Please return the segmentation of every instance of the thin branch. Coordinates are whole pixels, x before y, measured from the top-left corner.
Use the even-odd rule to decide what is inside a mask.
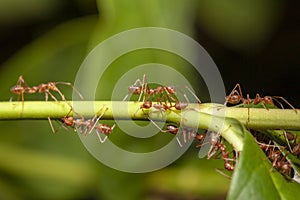
[[[101,119],[114,120],[112,119],[133,120],[149,120],[149,116],[154,121],[165,121],[183,125],[187,127],[191,127],[209,130],[220,133],[228,142],[232,144],[237,151],[241,151],[243,147],[243,134],[246,130],[244,124],[249,128],[264,129],[279,129],[300,130],[300,115],[293,110],[276,109],[252,108],[249,111],[250,115],[249,117],[250,121],[247,123],[248,117],[248,108],[223,107],[223,105],[210,103],[202,104],[190,104],[188,108],[182,111],[178,110],[174,108],[166,111],[158,110],[154,108],[146,109],[141,109],[142,102],[107,101],[76,101],[72,102],[38,101],[27,101],[23,103],[21,102],[0,102],[0,120],[40,119],[60,119],[67,115],[71,116],[79,113],[83,116],[88,117],[103,114]]]

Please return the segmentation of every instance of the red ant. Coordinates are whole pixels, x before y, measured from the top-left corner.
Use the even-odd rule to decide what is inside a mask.
[[[96,132],[100,142],[103,143],[107,140],[108,136],[109,135],[111,134],[115,126],[115,124],[112,126],[111,126],[107,124],[101,124],[103,123],[99,124],[96,127],[95,125]],[[102,139],[100,135],[101,134],[105,134],[106,136]]]
[[[265,153],[272,163],[272,166],[271,171],[272,169],[272,168],[276,168],[278,171],[284,175],[289,176],[291,175],[292,166],[286,158],[288,154],[288,152],[283,156],[282,152],[281,151],[277,145],[271,145],[271,139],[268,144],[257,142],[261,148]]]
[[[9,90],[14,94],[21,95],[22,99],[22,102],[24,102],[24,94],[26,93],[30,94],[37,93],[45,93],[45,100],[48,101],[48,95],[50,95],[53,100],[57,101],[56,97],[49,91],[51,91],[58,92],[64,102],[66,100],[64,95],[62,93],[57,87],[56,85],[61,84],[67,85],[73,88],[74,91],[78,94],[81,99],[83,99],[82,95],[79,92],[71,83],[67,82],[54,82],[42,83],[37,86],[35,86],[29,87],[24,79],[22,75],[20,76],[19,76],[18,80],[15,86],[14,86]]]
[[[300,145],[299,141],[297,144],[296,142],[297,138],[298,137],[293,134],[289,132],[287,132],[284,130],[285,137],[291,153],[296,156],[300,154]],[[292,149],[289,142],[290,140],[294,140],[293,143],[293,147]]]
[[[22,102],[22,110],[21,114],[23,113],[24,105],[24,94],[26,93],[30,94],[37,93],[45,93],[45,100],[48,101],[48,95],[50,95],[53,100],[57,101],[56,97],[49,91],[51,91],[58,92],[64,102],[66,100],[64,95],[62,93],[57,87],[56,85],[61,84],[67,85],[73,88],[74,91],[78,94],[81,99],[83,99],[82,95],[80,93],[71,83],[67,82],[51,82],[39,84],[38,86],[34,86],[30,87],[28,85],[24,79],[22,75],[20,76],[19,76],[18,80],[15,86],[13,86],[10,90],[13,94],[17,94],[18,96],[18,101],[21,94]],[[50,117],[48,117],[48,120],[51,128],[53,132],[55,132],[54,128],[53,128]]]
[[[292,154],[295,155],[299,155],[300,153],[300,143],[296,143],[298,144],[295,144],[292,150]]]
[[[177,134],[179,130],[179,128],[173,125],[168,125],[166,126],[166,130],[162,130],[154,121],[149,118],[151,121],[161,132],[166,133],[170,133],[174,135],[178,135]],[[177,142],[180,147],[184,147],[183,146],[180,141],[178,137],[176,137]]]
[[[195,140],[201,141],[200,142],[200,143],[204,143],[203,142],[206,136],[205,134],[198,134],[195,136]]]
[[[75,131],[78,132],[84,136],[85,136],[91,133],[92,130],[97,127],[96,125],[99,120],[104,114],[105,112],[108,108],[105,109],[97,118],[97,114],[91,119],[86,119],[82,116],[80,114],[81,118],[75,119],[74,117],[70,116],[68,116],[69,114],[72,110],[72,107],[68,114],[64,117],[62,118],[62,122],[67,126],[73,127]],[[100,109],[103,110],[103,109],[104,108]],[[77,114],[79,115],[78,112]]]
[[[275,106],[274,102],[272,101],[274,100],[280,105],[283,110],[284,108],[282,104],[278,99],[280,99],[282,100],[288,105],[297,113],[297,110],[284,98],[280,96],[272,96],[274,97],[268,96],[260,97],[259,93],[255,95],[257,96],[253,99],[250,98],[248,93],[246,98],[243,97],[240,84],[236,84],[236,85],[228,96],[226,96],[226,100],[224,104],[225,105],[228,103],[232,104],[236,104],[240,103],[247,104],[248,106],[252,103],[255,105],[262,103],[262,105],[265,109],[269,109],[266,106],[266,104],[273,106]]]
[[[283,131],[283,132],[285,139],[291,153],[292,152],[293,154],[293,150],[292,149],[289,141],[294,140],[294,144],[296,141],[297,137],[291,133],[284,130]]]
[[[278,99],[280,99],[282,100],[288,105],[297,113],[297,110],[284,98],[280,96],[272,96],[274,97],[268,96],[260,97],[259,93],[255,95],[257,96],[253,99],[250,98],[248,93],[246,98],[243,97],[241,88],[240,84],[236,84],[232,91],[231,92],[228,96],[226,96],[224,105],[227,105],[227,103],[233,104],[237,104],[241,103],[245,105],[248,105],[248,119],[246,123],[246,125],[249,123],[250,119],[250,104],[252,103],[255,105],[261,103],[264,108],[268,110],[267,105],[275,106],[273,100],[277,102],[281,107],[283,110],[284,108],[282,104]]]
[[[129,93],[132,94],[138,94],[140,95],[138,99],[138,101],[140,101],[142,96],[143,96],[143,102],[149,101],[153,100],[155,95],[160,95],[158,98],[158,103],[159,101],[161,105],[162,104],[161,99],[164,99],[166,107],[168,101],[171,105],[173,101],[174,102],[178,103],[178,99],[173,95],[176,95],[176,91],[174,86],[158,86],[154,89],[150,89],[148,83],[146,75],[144,73],[143,78],[143,82],[139,79],[136,80],[134,84],[128,87]],[[200,103],[201,103],[200,99],[196,96],[188,86],[184,87],[195,97],[199,104]],[[123,101],[124,101],[128,98],[129,94],[124,97]],[[186,94],[184,94],[185,99],[188,101]],[[136,86],[139,84],[141,86]]]
[[[62,118],[62,122],[67,126],[74,128],[75,132],[79,132],[81,134],[85,136],[90,133],[93,129],[98,119],[97,119],[95,123],[96,116],[91,119],[86,119],[82,116],[79,118],[75,119],[74,117],[70,116],[66,116]]]
[[[149,118],[149,119],[161,132],[166,133],[170,133],[174,135],[178,135],[177,134],[179,130],[179,128],[178,127],[174,125],[170,125],[170,124],[166,126],[166,130],[162,130],[153,120]],[[197,136],[195,132],[195,130],[190,130],[186,128],[181,128],[182,132],[183,140],[184,143],[187,143],[187,140],[191,140],[189,139],[194,138]],[[177,142],[180,147],[184,147],[183,146],[179,138],[177,136],[176,138]]]
[[[199,140],[203,143],[195,147],[199,147],[205,144],[205,141],[202,141],[206,138],[209,137],[210,148],[207,154],[207,159],[208,159],[212,158],[220,149],[221,156],[222,155],[221,159],[224,160],[224,168],[229,171],[233,171],[234,169],[234,164],[232,163],[236,162],[236,159],[234,158],[229,158],[230,152],[228,151],[226,151],[226,147],[225,144],[221,143],[220,140],[220,133],[208,132],[209,136],[200,135],[195,137],[197,139],[201,139]]]
[[[298,156],[296,155],[300,154],[300,143],[296,143],[297,138],[298,137],[293,134],[293,133],[285,131],[284,129],[283,132],[285,139],[290,151],[292,154]],[[291,147],[290,142],[292,139],[293,141],[293,148]]]
[[[275,151],[271,152],[270,153],[268,157],[269,157],[272,162],[273,160],[272,167],[275,167],[278,171],[284,175],[289,176],[290,176],[292,168],[292,166],[286,158],[286,157],[288,153],[286,153],[282,158],[281,156],[282,152],[281,154],[280,150]]]

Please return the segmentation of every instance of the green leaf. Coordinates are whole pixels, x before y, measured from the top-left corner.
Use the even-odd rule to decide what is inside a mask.
[[[250,133],[246,131],[244,141],[244,148],[240,155],[239,162],[236,168],[234,173],[233,178],[230,189],[228,195],[228,199],[293,199],[300,195],[300,186],[298,183],[290,181],[286,179],[278,172],[274,168],[273,170],[270,162],[263,152],[256,143],[254,139]]]

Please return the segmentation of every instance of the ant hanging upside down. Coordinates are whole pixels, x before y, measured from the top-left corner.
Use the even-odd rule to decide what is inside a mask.
[[[103,110],[101,114],[97,117],[97,113],[92,119],[86,119],[82,116],[77,113],[80,117],[80,118],[75,119],[74,117],[70,116],[68,116],[72,109],[72,107],[70,111],[64,118],[63,116],[62,120],[63,124],[70,127],[74,128],[75,131],[78,132],[84,136],[86,136],[91,133],[95,128],[96,132],[96,133],[100,142],[103,143],[107,140],[109,134],[110,135],[111,134],[115,126],[115,124],[112,126],[102,123],[97,123],[104,114],[107,109]],[[100,134],[104,134],[106,136],[102,139],[100,135]]]
[[[232,155],[234,156],[231,158],[229,157],[231,153],[232,152],[225,150],[227,149],[226,145],[222,143],[220,137],[221,137],[219,133],[208,131],[206,134],[206,135],[201,134],[196,136],[195,139],[199,140],[202,143],[198,145],[195,147],[200,147],[206,144],[204,139],[205,139],[207,136],[209,141],[208,143],[210,144],[210,148],[207,153],[207,159],[210,159],[216,155],[218,155],[218,150],[221,154],[221,158],[224,162],[224,168],[229,171],[233,171],[234,169],[234,164],[236,161],[236,155]]]

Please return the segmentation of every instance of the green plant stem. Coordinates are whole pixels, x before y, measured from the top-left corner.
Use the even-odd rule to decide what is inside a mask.
[[[28,101],[24,102],[0,102],[0,120],[35,119],[46,119],[49,117],[52,119],[60,119],[66,115],[75,116],[93,117],[96,112],[98,116],[103,113],[102,119],[113,120],[111,119],[134,120],[149,120],[150,117],[153,121],[165,121],[183,125],[187,127],[191,127],[209,130],[221,133],[224,138],[233,145],[236,150],[240,151],[243,147],[243,134],[246,130],[243,124],[250,128],[263,129],[279,129],[300,130],[300,115],[293,110],[254,108],[244,108],[226,107],[222,105],[209,103],[203,104],[190,104],[188,108],[182,111],[172,109],[165,112],[154,108],[148,109],[140,109],[142,102],[103,101],[57,102],[51,101],[47,102],[43,101]],[[248,123],[248,111],[250,114]]]

